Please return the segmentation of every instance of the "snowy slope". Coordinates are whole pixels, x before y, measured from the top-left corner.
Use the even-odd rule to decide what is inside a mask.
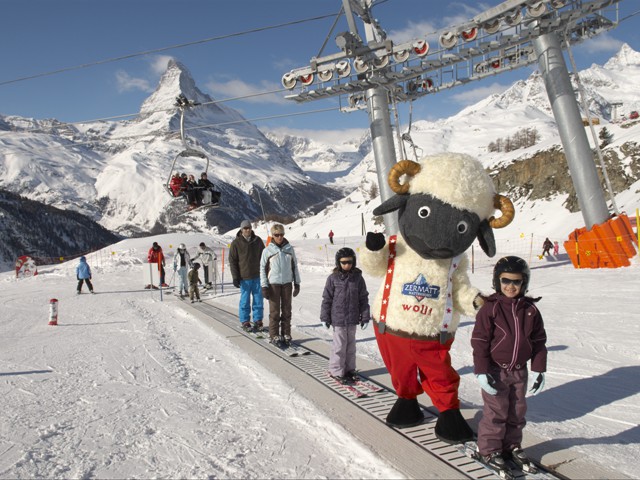
[[[274,372],[267,371],[176,305],[176,300],[141,290],[144,258],[151,241],[158,241],[171,259],[178,242],[185,242],[192,253],[201,240],[221,251],[236,232],[223,237],[181,234],[125,240],[89,257],[96,294],[75,296],[75,262],[41,268],[38,277],[16,280],[10,273],[0,274],[3,336],[0,340],[0,392],[5,400],[0,425],[0,477],[6,478],[203,478],[399,478],[399,474],[320,412]],[[615,270],[576,270],[565,261],[538,260],[530,251],[529,237],[498,242],[498,255],[518,254],[532,265],[532,295],[543,297],[540,303],[548,334],[549,364],[545,391],[530,399],[526,431],[541,439],[535,450],[545,452],[562,449],[568,461],[580,455],[634,478],[640,468],[638,434],[640,419],[640,358],[636,347],[640,326],[636,295],[640,285],[637,262],[630,268]],[[331,333],[318,322],[322,289],[337,249],[344,245],[362,249],[362,237],[337,236],[335,246],[310,238],[292,240],[301,264],[302,289],[293,302],[294,337],[303,333],[329,341]],[[463,319],[452,353],[454,365],[461,376],[460,396],[467,405],[481,407],[480,389],[474,377],[469,339],[474,319]],[[492,261],[476,253],[472,284],[489,293]],[[382,365],[372,330],[358,330],[358,354]],[[228,282],[216,300],[235,309],[238,303],[238,292]],[[48,298],[59,299],[59,326],[48,327]],[[346,214],[332,224],[335,232],[346,231],[354,221]],[[381,279],[365,276],[371,294],[377,290]]]

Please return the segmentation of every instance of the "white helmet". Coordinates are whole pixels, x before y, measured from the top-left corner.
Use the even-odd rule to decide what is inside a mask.
[[[181,243],[178,248],[178,250],[186,250],[186,245],[183,243]]]

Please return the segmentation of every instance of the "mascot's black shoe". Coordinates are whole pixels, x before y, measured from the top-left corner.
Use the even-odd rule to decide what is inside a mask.
[[[474,433],[462,415],[459,409],[452,409],[441,412],[436,423],[435,430],[436,437],[442,441],[451,444],[462,443],[476,439]]]
[[[406,399],[398,397],[394,405],[387,416],[386,420],[386,424],[390,426],[399,428],[416,426],[422,423],[424,419],[424,415],[418,403],[417,399]]]

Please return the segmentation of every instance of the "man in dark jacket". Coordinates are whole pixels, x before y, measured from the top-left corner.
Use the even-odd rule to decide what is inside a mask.
[[[243,220],[234,240],[231,245],[229,255],[229,263],[233,280],[233,285],[240,290],[239,318],[244,330],[261,330],[263,326],[263,300],[260,282],[260,258],[265,247],[261,238],[254,234],[249,220]],[[253,325],[250,319],[253,312]],[[251,295],[253,299],[253,305],[251,305]]]

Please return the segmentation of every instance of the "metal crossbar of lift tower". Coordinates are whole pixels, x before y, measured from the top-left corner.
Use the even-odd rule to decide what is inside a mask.
[[[596,0],[592,1],[572,0],[507,0],[464,23],[438,33],[435,49],[431,47],[426,38],[397,44],[387,38],[366,44],[354,32],[343,32],[335,39],[342,52],[319,58],[312,58],[309,66],[296,69],[282,75],[282,85],[292,91],[299,87],[302,91],[285,97],[300,103],[325,98],[348,95],[348,110],[365,108],[364,91],[381,86],[387,88],[396,101],[408,101],[433,93],[531,64],[537,61],[532,44],[533,40],[549,32],[557,34],[562,44],[575,44],[618,26],[618,0]],[[367,21],[376,22],[367,15]],[[375,28],[381,32],[378,24]]]

